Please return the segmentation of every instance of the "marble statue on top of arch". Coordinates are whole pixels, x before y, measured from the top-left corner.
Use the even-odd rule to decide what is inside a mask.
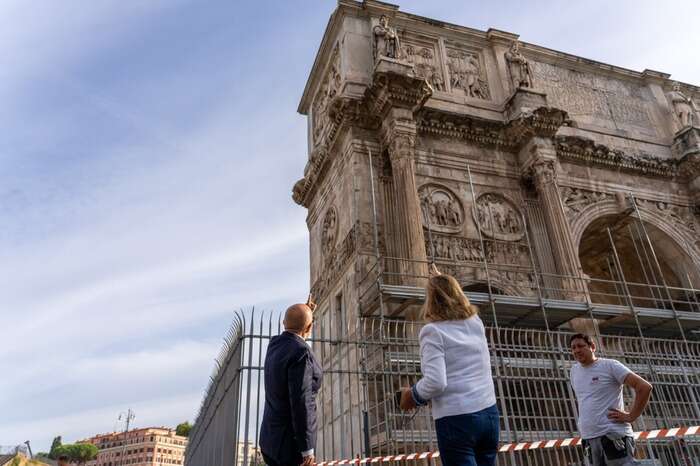
[[[518,41],[513,41],[510,50],[505,53],[505,58],[507,62],[513,88],[515,90],[521,87],[528,88],[533,88],[532,74],[528,60],[521,54]]]
[[[695,113],[694,105],[691,99],[681,91],[679,82],[674,82],[672,91],[667,94],[669,99],[671,102],[673,111],[682,128],[685,128],[691,126],[695,123],[694,119]]]
[[[389,25],[389,20],[386,15],[382,15],[379,20],[379,24],[373,28],[374,44],[373,50],[375,60],[382,56],[394,59],[401,59],[401,50],[400,41],[396,30]]]

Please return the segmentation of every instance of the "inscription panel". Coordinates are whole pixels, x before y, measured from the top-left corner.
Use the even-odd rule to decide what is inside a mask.
[[[612,78],[562,68],[544,63],[532,61],[531,65],[536,81],[536,87],[546,93],[550,104],[567,111],[572,118],[580,122],[608,128],[633,130],[651,136],[659,136],[648,113],[653,102],[653,97],[647,88]]]

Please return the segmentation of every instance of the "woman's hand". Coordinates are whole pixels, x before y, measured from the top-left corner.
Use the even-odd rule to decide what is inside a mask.
[[[441,273],[434,262],[432,262],[429,267],[429,275],[432,276],[441,275]]]
[[[404,388],[401,390],[400,409],[404,411],[410,410],[415,408],[416,406],[411,393],[411,388]]]

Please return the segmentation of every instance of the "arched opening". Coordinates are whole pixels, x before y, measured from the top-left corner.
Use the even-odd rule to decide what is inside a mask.
[[[606,215],[591,222],[584,231],[579,246],[579,257],[584,272],[590,279],[588,287],[593,302],[602,303],[628,305],[630,298],[635,306],[651,308],[674,308],[678,310],[698,309],[700,298],[687,288],[697,287],[698,272],[691,259],[675,241],[659,228],[647,222],[642,225],[639,219],[625,215]]]
[[[476,282],[462,287],[462,290],[466,293],[473,292],[478,293],[482,293],[489,294],[489,287],[487,283],[483,282]],[[491,284],[491,294],[505,294],[501,289]]]

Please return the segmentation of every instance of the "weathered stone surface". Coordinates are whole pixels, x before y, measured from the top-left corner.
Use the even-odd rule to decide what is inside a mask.
[[[526,290],[532,279],[517,269],[533,262],[526,247],[525,224],[535,222],[535,246],[548,245],[546,251],[534,250],[545,272],[572,277],[559,285],[575,299],[584,281],[580,245],[586,229],[600,216],[630,215],[630,194],[638,201],[646,221],[678,226],[669,235],[687,255],[687,264],[700,262],[695,236],[700,199],[698,105],[700,87],[671,81],[669,74],[648,70],[636,72],[522,42],[516,34],[493,29],[483,32],[417,17],[384,2],[343,0],[329,23],[298,110],[309,118],[309,151],[307,167],[293,189],[293,200],[307,208],[311,247],[311,279],[319,304],[329,306],[333,295],[341,293],[352,302],[361,303],[361,295],[381,271],[395,273],[389,281],[399,284],[420,284],[413,276],[425,273],[424,262],[432,258],[460,274],[464,283],[481,281],[479,273],[459,272],[458,262],[517,264],[515,272],[495,274],[505,290]],[[476,249],[480,232],[486,240],[485,253]],[[378,261],[375,254],[403,259]],[[375,312],[367,307],[352,312]]]

